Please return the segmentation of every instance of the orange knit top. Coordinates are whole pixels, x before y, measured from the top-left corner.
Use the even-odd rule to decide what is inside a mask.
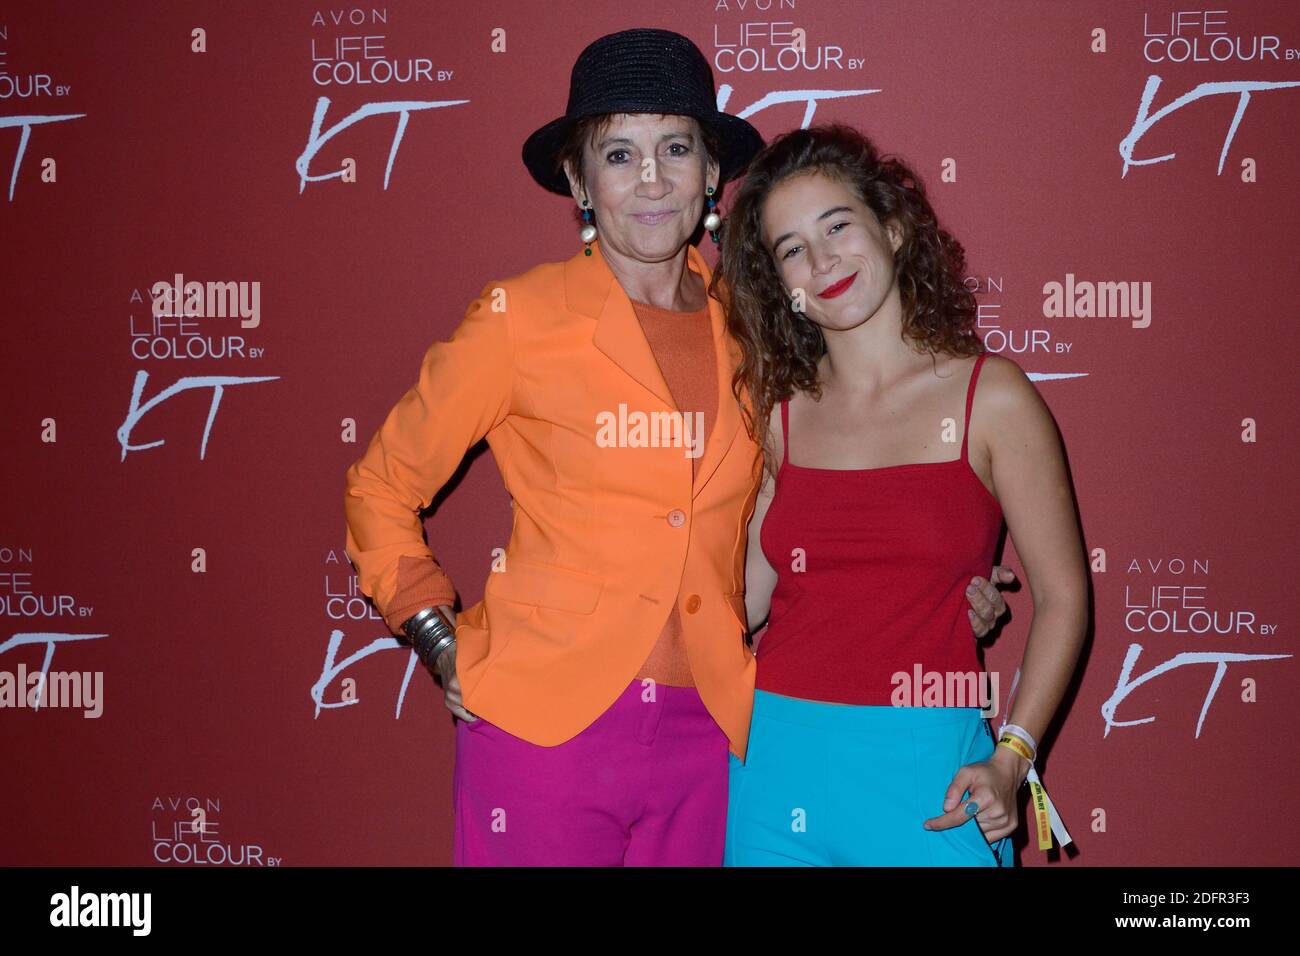
[[[716,416],[718,391],[716,356],[708,306],[693,312],[667,310],[633,300],[632,305],[679,412],[684,416],[689,429],[695,429],[696,412],[703,412],[703,430],[698,439],[702,450]],[[695,686],[681,632],[679,596],[656,643],[636,676],[670,686]],[[692,474],[697,474],[701,455],[692,458]]]

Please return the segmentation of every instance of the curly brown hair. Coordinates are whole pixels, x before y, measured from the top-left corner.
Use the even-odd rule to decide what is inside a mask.
[[[792,131],[775,138],[751,163],[721,228],[721,256],[709,289],[726,307],[727,330],[740,346],[741,356],[731,387],[736,397],[748,392],[749,406],[741,400],[748,433],[764,450],[769,472],[773,471],[768,422],[772,409],[797,389],[821,397],[817,363],[826,351],[821,327],[793,308],[762,238],[761,215],[764,201],[776,185],[793,175],[817,171],[844,182],[883,224],[891,220],[901,226],[903,241],[894,257],[903,311],[902,336],[920,351],[969,356],[984,350],[975,332],[976,300],[962,281],[966,261],[962,244],[939,226],[920,179],[904,161],[893,155],[882,156],[869,138],[849,125],[830,123]]]

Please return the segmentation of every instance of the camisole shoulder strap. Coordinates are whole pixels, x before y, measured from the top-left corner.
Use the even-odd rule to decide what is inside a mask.
[[[788,459],[788,438],[789,430],[788,399],[781,401],[781,414],[783,445],[782,466]]]
[[[977,357],[973,367],[968,386],[966,398],[964,426],[960,460],[965,460],[967,456],[969,429],[973,397],[978,377],[983,363],[987,353],[981,352]]]

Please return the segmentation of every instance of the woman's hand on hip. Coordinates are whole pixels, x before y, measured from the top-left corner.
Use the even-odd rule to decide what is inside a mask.
[[[1024,764],[1027,773],[1028,762],[1009,750],[1005,756],[996,751],[989,759],[959,767],[945,794],[943,805],[946,813],[922,821],[926,829],[940,830],[966,824],[972,816],[966,813],[966,805],[973,801],[979,810],[974,818],[987,841],[991,843],[1014,832],[1018,825],[1017,790],[1025,774],[1021,772],[1020,763]],[[971,795],[963,802],[962,796],[967,790]]]
[[[444,703],[448,710],[459,719],[471,722],[479,719],[463,707],[460,686],[456,670],[456,644],[452,643],[437,656],[433,668],[444,691]]]

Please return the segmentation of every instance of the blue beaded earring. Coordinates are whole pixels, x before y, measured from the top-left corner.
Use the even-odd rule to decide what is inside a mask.
[[[584,198],[582,202],[584,224],[581,230],[581,239],[585,244],[584,255],[591,256],[591,243],[596,238],[597,232],[596,227],[592,221],[592,213],[589,200]]]
[[[715,190],[713,186],[708,186],[706,190],[708,210],[703,222],[704,227],[710,234],[715,246],[719,243],[718,230],[721,224],[721,218],[715,208],[716,204],[713,195]]]

